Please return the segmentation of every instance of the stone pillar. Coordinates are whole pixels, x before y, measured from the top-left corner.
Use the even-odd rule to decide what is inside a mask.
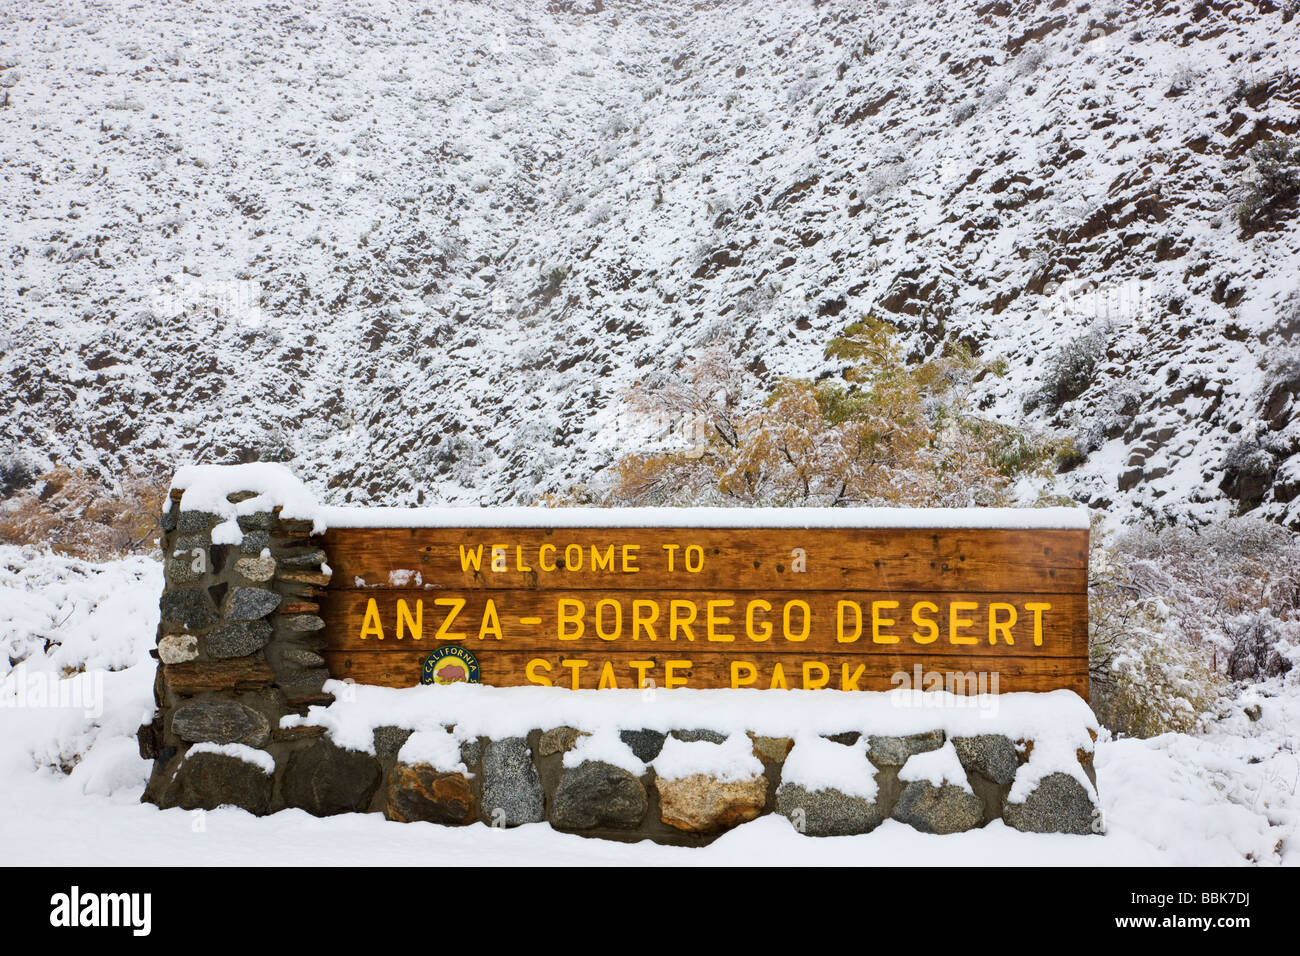
[[[162,520],[165,581],[156,651],[155,718],[139,732],[141,754],[155,764],[143,798],[160,806],[208,809],[230,803],[259,814],[298,804],[319,813],[367,809],[378,786],[379,766],[370,756],[337,750],[315,727],[280,730],[280,718],[289,713],[305,714],[310,706],[333,701],[321,688],[327,678],[319,601],[330,578],[327,556],[308,521],[281,518],[278,510],[241,515],[237,520],[243,538],[238,544],[213,542],[213,530],[223,519],[208,512],[184,509],[181,491],[173,491]],[[256,497],[251,490],[227,496],[233,504]],[[358,767],[339,767],[353,758]]]

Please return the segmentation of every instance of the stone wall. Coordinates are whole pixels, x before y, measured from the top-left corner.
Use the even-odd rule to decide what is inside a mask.
[[[848,750],[856,744],[877,786],[873,799],[825,788],[810,790],[783,779],[783,766],[795,743],[791,738],[748,735],[763,771],[746,779],[722,780],[704,773],[667,780],[649,768],[641,775],[602,761],[563,762],[585,731],[571,727],[537,727],[523,737],[469,739],[459,747],[465,772],[442,772],[427,764],[398,762],[411,730],[389,725],[373,731],[373,753],[339,748],[320,726],[281,727],[285,715],[307,715],[311,705],[329,705],[318,602],[330,578],[328,557],[306,521],[282,519],[278,511],[247,514],[237,519],[244,538],[238,545],[212,541],[218,515],[182,509],[181,494],[174,491],[164,518],[165,587],[158,633],[155,719],[139,731],[141,754],[155,763],[143,799],[164,808],[209,809],[230,804],[260,815],[295,807],[320,816],[346,812],[379,812],[396,821],[462,825],[478,822],[507,827],[547,821],[557,830],[616,839],[697,845],[765,813],[779,813],[807,836],[862,834],[892,818],[929,833],[951,833],[978,827],[1000,818],[1014,828],[1034,832],[1090,833],[1096,831],[1093,795],[1069,772],[1044,775],[1024,802],[1008,802],[1015,779],[1026,767],[1034,742],[993,733],[951,739],[965,780],[907,780],[907,759],[948,746],[943,730],[905,736],[870,736],[863,747],[861,729],[827,736]],[[622,730],[619,737],[642,762],[655,760],[668,737],[721,746],[725,736],[706,727],[670,731]],[[1096,790],[1090,751],[1075,755]],[[249,501],[254,492],[230,494],[231,502]]]

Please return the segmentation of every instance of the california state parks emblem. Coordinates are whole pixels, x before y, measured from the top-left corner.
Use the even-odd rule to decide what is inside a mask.
[[[470,651],[458,645],[444,645],[431,653],[423,660],[421,684],[480,683],[480,669],[475,655]]]

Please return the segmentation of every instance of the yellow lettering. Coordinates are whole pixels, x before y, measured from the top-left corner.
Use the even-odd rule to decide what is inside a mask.
[[[522,546],[516,545],[515,551],[516,553],[516,570],[523,573],[531,572],[533,569],[524,563]]]
[[[816,661],[805,661],[802,665],[803,689],[818,689],[826,686],[829,682],[830,676],[829,669],[824,663]],[[817,677],[812,676],[815,671]]]
[[[836,640],[840,643],[853,643],[860,639],[863,625],[860,605],[854,601],[841,600],[837,602],[836,622]],[[845,629],[845,610],[851,610],[854,618],[853,632],[850,636]]]
[[[563,598],[558,600],[557,615],[557,625],[558,639],[564,641],[577,640],[582,637],[585,630],[584,616],[585,612],[585,605],[581,600]],[[570,634],[565,626],[570,623],[576,624],[576,629]]]
[[[409,631],[413,640],[421,640],[423,635],[422,630],[422,618],[423,604],[422,600],[416,600],[416,616],[412,617],[407,601],[399,599],[397,603],[397,626],[396,635],[398,640],[402,639],[405,633]]]
[[[473,551],[469,550],[463,545],[459,545],[460,557],[462,571],[479,571],[481,567],[481,563],[483,547],[480,543]]]
[[[688,545],[685,551],[685,561],[687,573],[697,573],[702,570],[704,559],[703,548],[697,545]],[[694,555],[696,561],[691,561]]]
[[[1035,646],[1041,646],[1043,641],[1043,615],[1046,611],[1050,611],[1052,607],[1051,603],[1039,602],[1034,603],[1026,603],[1025,608],[1033,613],[1033,642]]]
[[[961,612],[978,610],[978,603],[958,601],[949,603],[949,640],[952,645],[972,645],[978,642],[977,638],[972,635],[958,634],[959,629],[973,626],[973,619],[961,617]]]
[[[688,676],[684,676],[678,677],[674,672],[679,669],[690,669],[693,663],[689,660],[670,660],[665,662],[665,687],[670,689],[672,688],[686,685],[688,681]]]
[[[655,666],[653,661],[645,660],[633,660],[628,663],[636,673],[636,685],[638,689],[645,687],[646,673]]]
[[[891,610],[899,607],[899,601],[872,601],[872,639],[875,644],[897,644],[900,639],[898,635],[882,633],[881,628],[894,626],[897,622],[892,618],[886,618],[880,615],[881,610]]]
[[[621,570],[625,573],[639,573],[639,568],[637,564],[639,558],[639,546],[635,545],[624,545],[621,552],[622,560]]]
[[[675,552],[679,549],[679,545],[671,544],[666,544],[661,546],[667,554],[667,570],[671,571],[675,570]]]
[[[841,690],[845,691],[856,690],[860,689],[858,683],[865,671],[865,664],[859,664],[856,669],[850,674],[850,664],[844,663],[842,666],[842,671]]]
[[[731,661],[731,681],[730,685],[733,689],[753,684],[757,678],[757,667],[753,662],[735,660]],[[745,675],[742,680],[742,670]]]
[[[564,559],[566,571],[573,571],[580,570],[582,566],[583,550],[580,545],[571,544],[565,547]]]
[[[596,546],[592,544],[591,551],[592,570],[595,571],[599,570],[610,571],[614,570],[614,545],[608,546],[604,553],[598,550]]]
[[[921,612],[925,610],[932,614],[938,614],[939,608],[934,603],[927,601],[920,601],[913,606],[911,615],[913,623],[918,627],[923,627],[927,630],[924,635],[920,632],[913,632],[912,639],[916,644],[927,645],[934,642],[939,637],[939,628],[937,622],[932,618],[921,617]]]
[[[644,628],[648,640],[653,641],[657,640],[653,625],[659,618],[659,609],[658,602],[638,599],[633,601],[632,614],[632,640],[637,640],[641,629]],[[643,611],[648,613],[643,615]]]
[[[709,600],[706,606],[707,640],[713,642],[734,642],[735,638],[734,634],[718,632],[717,627],[723,625],[729,625],[731,618],[714,613],[716,609],[734,607],[734,600]]]
[[[480,641],[490,635],[497,640],[502,640],[503,636],[500,620],[493,599],[487,599],[478,636]]]
[[[589,664],[589,661],[582,659],[561,659],[561,665],[569,669],[571,673],[571,689],[576,690],[580,688],[580,683],[579,676],[581,669]]]
[[[557,566],[554,557],[556,550],[555,545],[547,543],[540,546],[538,550],[538,556],[539,566],[542,571],[549,572],[553,572],[557,570]],[[552,557],[548,565],[546,557],[548,550]]]
[[[783,635],[787,641],[796,642],[803,642],[809,637],[811,626],[811,611],[807,602],[800,599],[787,601],[783,609]],[[802,613],[802,630],[796,634],[791,628],[791,612],[793,608],[799,608]]]
[[[763,642],[770,638],[773,628],[771,623],[767,621],[761,622],[761,628],[756,631],[754,624],[754,611],[759,608],[764,612],[771,612],[771,605],[768,601],[761,599],[755,599],[748,603],[746,613],[746,633],[748,638],[756,642]]]
[[[526,676],[530,683],[543,686],[553,686],[553,683],[549,676],[539,674],[538,670],[543,669],[549,673],[551,670],[550,664],[544,659],[536,658],[530,660],[526,666]]]
[[[383,629],[377,604],[375,598],[369,598],[367,605],[359,638],[363,640],[372,635],[380,640],[384,639]]]
[[[694,602],[686,600],[671,600],[670,605],[669,632],[668,637],[670,641],[677,641],[679,631],[684,634],[687,640],[694,641],[695,637],[690,625],[694,623],[698,610]],[[683,614],[689,610],[689,617]]]
[[[612,662],[606,661],[603,666],[599,680],[597,689],[617,689],[618,687],[614,671]]]
[[[786,681],[782,664],[778,662],[774,665],[769,685],[769,689],[788,689],[788,685]]]
[[[1013,645],[1014,641],[1011,630],[1017,620],[1017,610],[1013,604],[995,602],[990,604],[988,609],[989,617],[989,644],[996,644],[1000,633],[1006,644]],[[1004,621],[998,621],[998,614],[1000,610],[1008,612],[1008,618]]]
[[[618,639],[622,632],[622,611],[620,602],[612,599],[602,599],[595,605],[595,628],[597,636],[602,640],[611,641]],[[614,627],[612,631],[606,631],[603,627],[603,618],[602,611],[606,608],[612,608],[614,613]]]
[[[459,632],[450,632],[450,627],[466,604],[465,599],[455,598],[439,598],[434,601],[435,605],[448,607],[452,609],[444,619],[435,636],[436,641],[449,640],[457,641],[466,639],[467,634]]]

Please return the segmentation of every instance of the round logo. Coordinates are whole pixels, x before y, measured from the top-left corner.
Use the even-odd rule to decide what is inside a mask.
[[[421,684],[479,683],[480,673],[479,665],[474,654],[468,650],[458,645],[445,645],[435,650],[424,659],[422,669]]]

